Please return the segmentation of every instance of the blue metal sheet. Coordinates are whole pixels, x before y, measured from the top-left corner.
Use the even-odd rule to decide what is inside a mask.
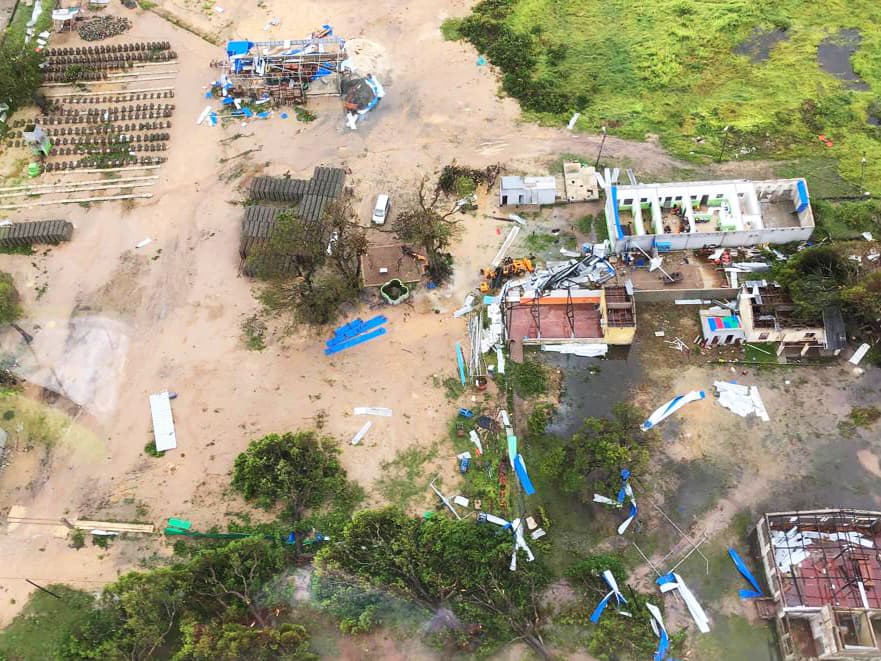
[[[353,347],[381,336],[387,332],[385,328],[379,328],[373,331],[339,343],[325,349],[324,353],[329,356]]]
[[[797,212],[800,213],[808,207],[809,203],[809,198],[805,181],[800,179],[797,183],[797,191],[799,200],[797,207]]]

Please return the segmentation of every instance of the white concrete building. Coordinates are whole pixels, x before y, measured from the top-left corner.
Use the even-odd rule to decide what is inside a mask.
[[[552,176],[530,176],[526,177],[512,176],[502,176],[500,187],[500,206],[533,205],[546,205],[553,204],[556,200],[556,178]]]
[[[611,182],[608,168],[602,180],[606,193],[605,214],[610,239],[617,252],[622,253],[638,246],[647,252],[657,247],[658,251],[692,249],[721,246],[731,247],[748,246],[766,243],[785,243],[809,239],[815,227],[807,187],[804,179],[760,181],[737,180],[621,185]]]

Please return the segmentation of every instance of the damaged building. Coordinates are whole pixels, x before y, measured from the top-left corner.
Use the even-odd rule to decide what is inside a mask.
[[[796,348],[803,355],[810,351],[834,351],[839,349],[842,340],[840,331],[829,334],[828,338],[825,324],[821,321],[811,324],[801,321],[795,314],[796,308],[784,289],[776,283],[763,280],[745,282],[738,296],[738,310],[744,337],[747,342],[769,342],[780,343],[779,353],[783,353],[788,347]],[[832,317],[840,318],[840,311],[837,315],[831,310],[827,317],[832,324]]]
[[[757,524],[758,540],[762,563],[773,602],[773,615],[784,661],[838,661],[881,658],[881,521],[881,512],[839,509],[767,513]]]
[[[573,288],[538,292],[515,287],[508,290],[504,299],[504,320],[509,341],[522,346],[562,343],[589,343],[619,345],[630,345],[634,340],[636,328],[636,312],[633,297],[626,287],[616,285],[593,289],[577,289]]]
[[[600,181],[605,189],[605,218],[614,249],[620,254],[637,247],[647,251],[681,250],[714,247],[750,246],[767,243],[778,244],[808,240],[815,228],[807,186],[804,179],[790,179],[763,181],[736,180],[618,185],[615,181],[617,172],[606,170]]]

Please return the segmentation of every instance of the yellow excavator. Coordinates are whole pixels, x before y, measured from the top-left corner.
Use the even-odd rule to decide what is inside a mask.
[[[481,269],[481,275],[484,279],[480,285],[480,292],[485,293],[497,290],[505,281],[513,277],[521,276],[534,271],[534,266],[531,257],[515,258],[508,257],[497,267],[492,267]]]

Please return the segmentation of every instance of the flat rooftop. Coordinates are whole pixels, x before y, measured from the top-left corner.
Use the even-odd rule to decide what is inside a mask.
[[[543,340],[566,340],[589,339],[602,340],[601,315],[598,303],[572,303],[572,327],[568,316],[566,305],[542,305],[516,304],[509,308],[508,337],[528,344]],[[533,315],[537,309],[538,323]]]

